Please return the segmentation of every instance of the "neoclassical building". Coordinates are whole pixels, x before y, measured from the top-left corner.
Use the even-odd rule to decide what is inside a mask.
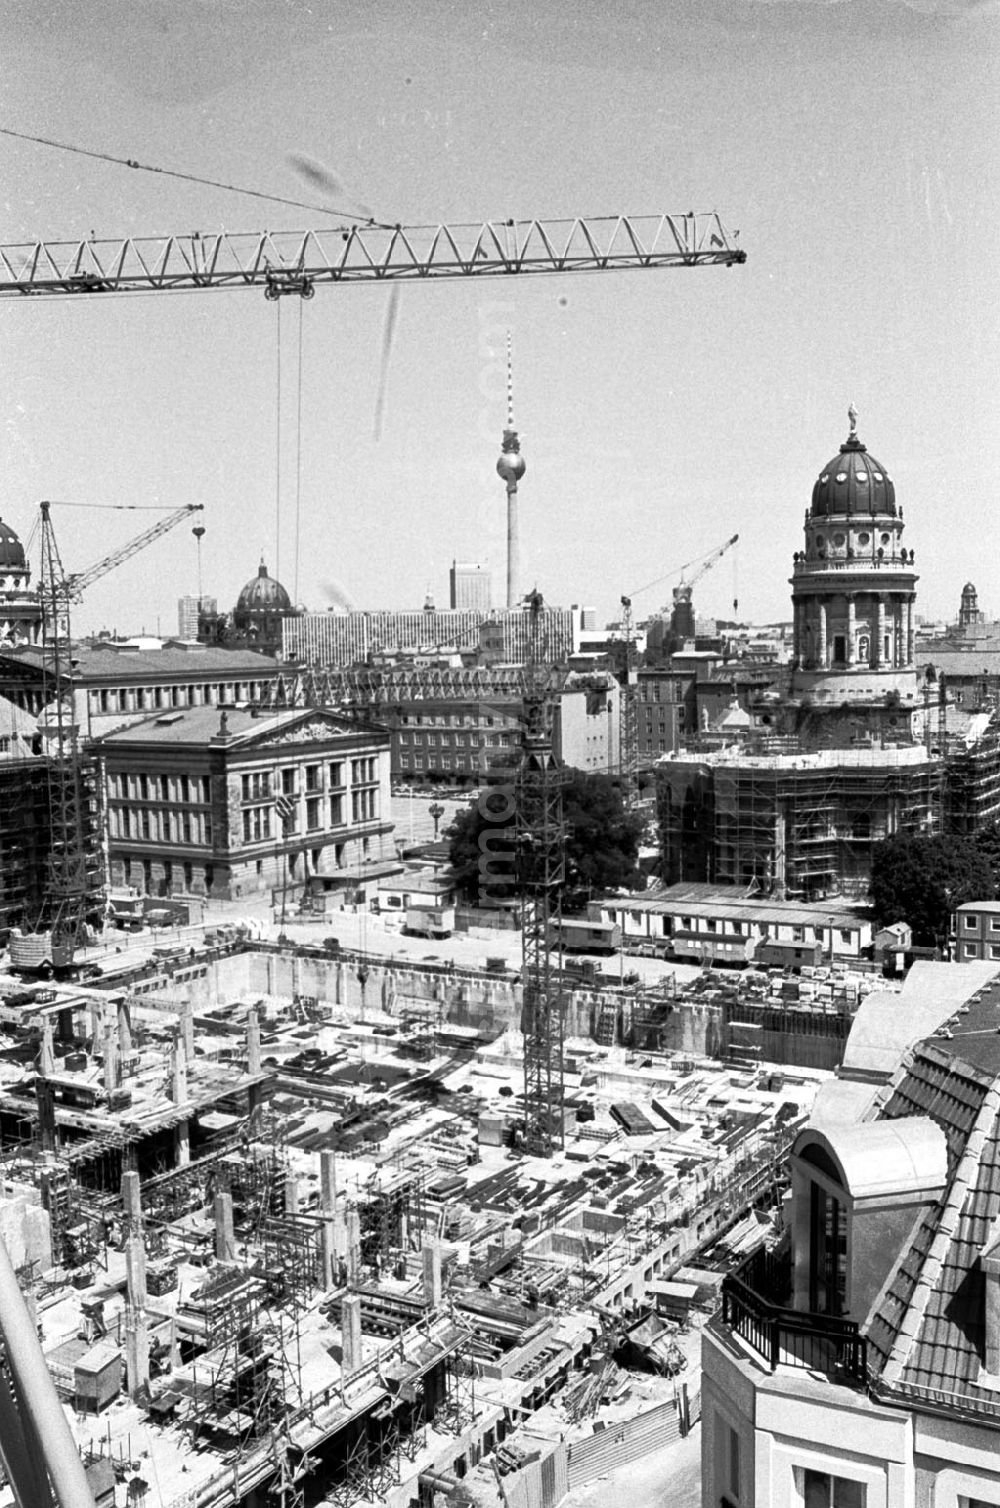
[[[0,518],[0,641],[6,644],[34,644],[40,642],[42,627],[42,608],[37,592],[30,587],[31,571],[26,559],[23,545],[12,528]]]
[[[857,413],[851,407],[849,436],[816,479],[804,523],[805,547],[793,555],[792,595],[793,617],[793,678],[789,693],[801,706],[849,708],[875,731],[883,730],[884,718],[875,710],[893,706],[911,709],[917,702],[917,679],[914,658],[914,609],[916,581],[913,549],[903,545],[903,516],[890,475],[857,436]]]
[[[866,896],[873,843],[899,832],[929,832],[940,828],[943,754],[919,736],[929,694],[914,663],[915,553],[903,543],[903,518],[889,474],[860,441],[852,407],[849,436],[817,476],[805,518],[805,547],[792,556],[793,660],[784,685],[766,690],[750,704],[750,726],[727,747],[676,752],[657,763],[658,801],[666,880],[732,885],[784,899],[814,900],[833,895]]]

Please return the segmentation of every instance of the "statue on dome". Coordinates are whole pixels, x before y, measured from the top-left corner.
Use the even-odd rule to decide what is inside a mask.
[[[856,437],[857,428],[858,412],[852,402],[848,409],[848,413],[850,429],[850,437]]]

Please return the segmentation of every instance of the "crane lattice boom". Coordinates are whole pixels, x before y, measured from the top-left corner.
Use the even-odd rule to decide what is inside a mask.
[[[55,588],[68,600],[79,601],[87,588],[106,574],[139,552],[192,514],[203,511],[203,504],[188,504],[180,507],[134,538],[80,572],[62,576]],[[41,507],[47,517],[50,503],[42,503]]]
[[[739,534],[737,533],[711,552],[700,564],[694,574],[683,581],[674,590],[674,598],[683,595],[690,596],[691,590],[714,565],[725,555],[727,551],[739,541]]]
[[[315,286],[326,283],[385,282],[681,266],[732,265],[746,261],[735,234],[727,231],[715,212],[534,220],[511,219],[451,225],[381,227],[368,225],[311,230],[38,242],[0,247],[0,297],[86,293],[181,291],[197,289],[258,288],[274,299],[285,292],[311,296]]]

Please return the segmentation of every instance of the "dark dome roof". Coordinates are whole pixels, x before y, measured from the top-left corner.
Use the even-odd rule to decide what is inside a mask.
[[[291,612],[292,604],[287,592],[281,584],[269,576],[265,565],[262,559],[257,575],[248,582],[240,592],[235,612]]]
[[[868,453],[865,447],[852,432],[837,456],[827,463],[814,486],[811,507],[812,517],[836,515],[896,516],[894,486],[881,463]]]
[[[23,547],[14,531],[0,519],[0,569],[8,569],[13,568],[23,570],[26,566],[24,551]]]

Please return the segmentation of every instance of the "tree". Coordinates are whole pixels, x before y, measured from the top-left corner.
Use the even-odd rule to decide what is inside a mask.
[[[991,868],[994,884],[994,891],[1000,890],[1000,822],[995,821],[977,831],[973,836],[973,841],[977,849],[987,861]]]
[[[974,839],[948,835],[928,837],[900,834],[873,845],[870,892],[877,924],[882,927],[902,920],[911,926],[916,944],[932,947],[948,937],[953,909],[968,901],[992,897],[996,891],[991,866]]]
[[[641,819],[625,811],[619,782],[605,775],[568,770],[563,788],[563,812],[567,830],[563,895],[565,904],[582,903],[590,894],[626,886],[636,881],[639,844],[643,827]],[[493,899],[509,899],[516,895],[515,853],[516,789],[511,770],[490,775],[478,799],[458,814],[449,831],[451,864],[461,893],[473,903],[481,901],[485,889]]]

